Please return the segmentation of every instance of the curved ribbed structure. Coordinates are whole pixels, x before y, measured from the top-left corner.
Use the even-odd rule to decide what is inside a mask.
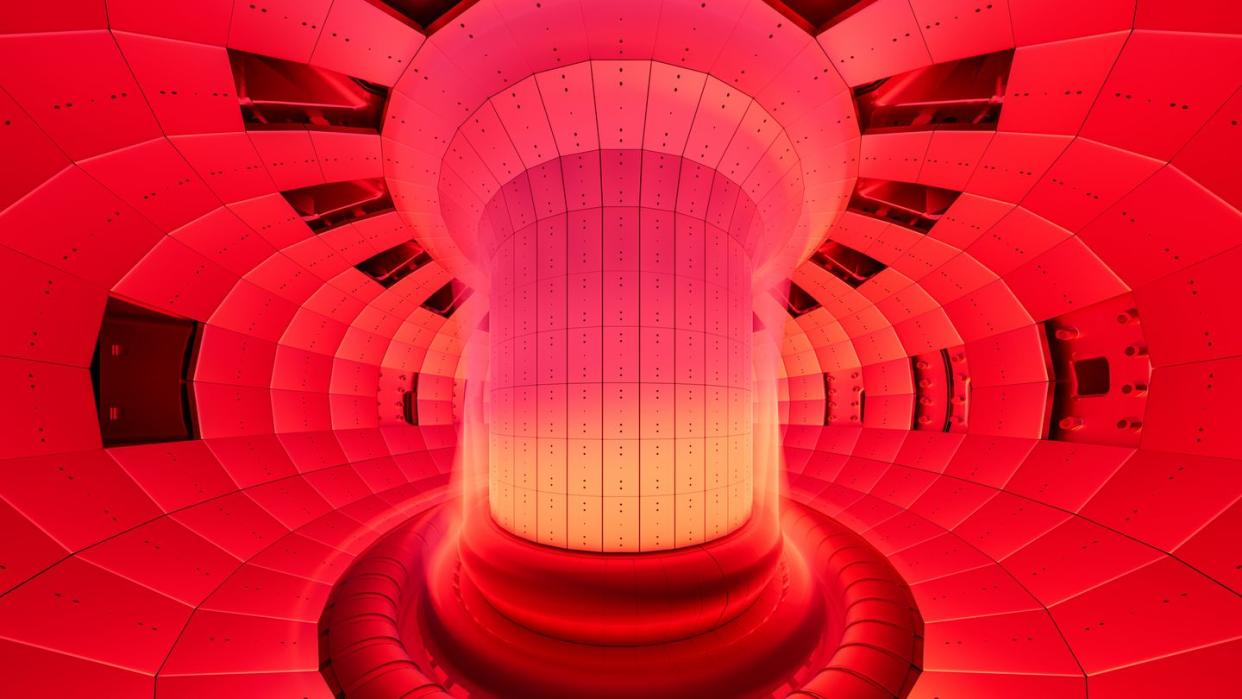
[[[0,271],[0,662],[5,696],[62,698],[632,696],[1059,698],[1232,696],[1242,642],[1239,415],[1242,194],[1235,161],[1242,150],[1242,10],[1223,0],[785,0],[254,0],[60,0],[0,7]]]

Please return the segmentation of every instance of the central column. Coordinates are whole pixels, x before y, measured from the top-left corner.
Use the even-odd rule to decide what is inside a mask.
[[[686,547],[720,538],[746,524],[753,507],[751,360],[753,268],[743,238],[751,228],[754,206],[731,180],[704,166],[674,155],[634,150],[602,150],[553,159],[512,179],[490,205],[492,299],[488,324],[491,343],[489,506],[494,522],[514,535],[553,547],[596,552],[638,552]]]

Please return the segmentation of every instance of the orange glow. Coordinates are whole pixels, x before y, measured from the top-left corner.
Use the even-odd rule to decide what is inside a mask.
[[[681,548],[720,538],[746,523],[754,507],[752,359],[754,263],[776,252],[753,199],[729,174],[765,165],[764,149],[781,131],[755,100],[703,74],[644,61],[608,61],[536,74],[488,101],[457,135],[473,148],[509,163],[505,154],[517,151],[527,168],[501,186],[480,209],[475,260],[491,290],[488,490],[491,515],[501,527],[523,538],[556,547],[590,551],[629,552]],[[643,131],[646,114],[654,121],[710,103],[755,126],[753,147],[735,149],[722,161],[715,119],[700,118],[682,146],[663,148],[651,137],[639,148],[627,147],[624,130]],[[600,122],[598,134],[568,136],[577,146],[555,153],[523,152],[525,131],[546,130],[557,136],[558,119],[532,121],[517,98],[542,99],[548,114],[611,113],[623,104],[647,106],[625,110],[617,124]],[[441,196],[451,199],[460,180],[447,176],[440,181]]]

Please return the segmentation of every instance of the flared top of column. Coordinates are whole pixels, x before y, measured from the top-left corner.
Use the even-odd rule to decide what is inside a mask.
[[[675,156],[713,170],[737,184],[755,205],[757,226],[753,239],[757,290],[778,281],[819,242],[845,203],[857,172],[858,129],[850,92],[815,39],[761,0],[636,0],[622,4],[581,0],[481,0],[428,39],[392,91],[383,132],[385,168],[396,206],[434,256],[470,285],[487,290],[485,208],[507,182],[552,160],[590,151],[630,149]]]

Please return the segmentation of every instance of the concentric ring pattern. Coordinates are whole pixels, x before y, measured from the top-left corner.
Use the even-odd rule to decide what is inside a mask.
[[[1227,0],[789,0],[785,5],[757,0],[479,0],[462,4],[408,0],[65,0],[0,6],[0,285],[0,661],[6,694],[21,697],[332,697],[321,670],[319,623],[333,586],[379,537],[456,495],[457,445],[467,385],[485,385],[491,288],[477,261],[486,204],[515,176],[559,159],[607,149],[658,152],[727,174],[751,199],[773,253],[752,277],[755,307],[786,311],[780,364],[753,369],[779,385],[785,497],[846,526],[883,554],[909,588],[923,620],[921,673],[911,687],[876,685],[872,670],[910,662],[885,650],[882,624],[848,632],[841,663],[804,687],[847,687],[857,697],[1230,697],[1242,651],[1241,448],[1235,436],[1241,387],[1242,208],[1242,10]],[[589,116],[543,90],[542,76],[591,87],[591,65],[650,64],[646,93],[665,90],[670,115],[631,126],[622,84]],[[704,77],[695,101],[673,92],[679,67]],[[778,124],[748,121],[750,99]]]

